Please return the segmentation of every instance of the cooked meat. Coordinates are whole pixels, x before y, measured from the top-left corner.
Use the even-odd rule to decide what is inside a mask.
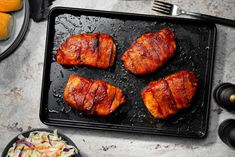
[[[189,104],[196,92],[197,86],[198,86],[197,79],[193,72],[187,71],[183,71],[176,73],[169,76],[164,79],[161,79],[157,81],[152,82],[148,85],[146,89],[142,91],[141,95],[145,105],[151,114],[156,118],[165,119],[169,117],[171,115],[176,114],[179,110],[190,107],[189,106]]]
[[[64,99],[66,103],[67,103],[74,108],[78,110],[83,111],[89,115],[106,116],[110,114],[116,110],[119,106],[125,102],[125,97],[123,94],[121,89],[101,80],[93,80],[86,78],[85,78],[78,76],[71,75],[65,88],[64,93]]]
[[[144,34],[133,43],[130,48],[126,51],[122,57],[122,60],[126,69],[137,75],[146,74],[153,72],[163,65],[166,61],[174,55],[176,48],[176,44],[174,39],[174,35],[172,31],[166,28],[154,33],[148,33]]]
[[[116,47],[112,37],[106,34],[98,33],[95,33],[91,34],[81,34],[69,37],[61,45],[57,51],[56,55],[56,59],[57,63],[64,65],[74,65],[76,66],[81,65],[85,65],[104,69],[109,67],[113,65],[115,59],[116,53]]]

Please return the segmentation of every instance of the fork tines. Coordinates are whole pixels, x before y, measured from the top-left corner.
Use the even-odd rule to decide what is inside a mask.
[[[154,0],[154,1],[153,5],[152,10],[155,11],[165,14],[170,14],[172,9],[172,7],[173,5],[169,3],[164,2],[156,0]]]

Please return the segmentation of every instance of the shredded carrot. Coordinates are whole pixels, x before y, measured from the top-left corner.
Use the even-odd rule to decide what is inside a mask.
[[[53,156],[59,156],[61,152],[61,150],[64,146],[64,143],[60,145],[57,149],[52,155]]]
[[[36,146],[32,147],[24,148],[24,150],[31,150],[35,149],[39,150],[44,149],[49,149],[49,146]]]

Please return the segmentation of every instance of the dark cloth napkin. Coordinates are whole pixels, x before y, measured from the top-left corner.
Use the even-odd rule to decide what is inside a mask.
[[[49,7],[52,3],[55,0],[29,0],[30,10],[30,15],[33,20],[37,22],[39,22],[43,20],[47,19],[47,18],[49,11]]]

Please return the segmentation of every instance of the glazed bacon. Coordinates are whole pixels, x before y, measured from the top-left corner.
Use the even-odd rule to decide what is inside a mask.
[[[81,34],[69,37],[61,45],[57,51],[55,58],[56,58],[57,63],[64,65],[76,65],[74,66],[84,65],[104,69],[109,67],[113,65],[115,59],[116,53],[116,46],[111,36],[101,33],[93,33],[89,34]]]
[[[93,80],[86,78],[81,77],[79,76],[71,75],[65,88],[64,93],[64,99],[67,104],[76,109],[84,112],[89,115],[104,116],[106,116],[114,112],[119,106],[125,102],[125,97],[123,94],[121,89],[101,80]]]
[[[160,67],[170,58],[174,55],[176,48],[176,44],[174,39],[174,35],[172,31],[166,28],[165,28],[155,33],[148,33],[144,34],[133,43],[130,48],[126,51],[122,57],[122,60],[124,63],[125,68],[131,72],[137,75],[139,75],[151,73],[155,71]]]
[[[189,107],[189,104],[196,92],[197,87],[198,85],[196,77],[194,73],[189,71],[182,71],[177,73],[176,73],[169,76],[164,79],[161,79],[157,81],[151,82],[146,88],[146,89],[142,91],[141,95],[145,105],[149,111],[155,118],[164,119],[165,119],[172,115],[177,113],[178,111]]]

